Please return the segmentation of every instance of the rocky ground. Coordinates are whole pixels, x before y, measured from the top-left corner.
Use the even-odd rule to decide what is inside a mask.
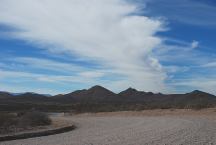
[[[27,139],[23,140],[19,140],[4,142],[0,142],[0,145],[166,145],[216,145],[216,112],[214,108],[210,110],[193,111],[189,110],[160,110],[137,112],[125,112],[109,113],[87,114],[77,115],[73,116],[61,117],[60,118],[65,120],[76,124],[77,128],[73,131],[61,134],[54,135],[50,136]]]

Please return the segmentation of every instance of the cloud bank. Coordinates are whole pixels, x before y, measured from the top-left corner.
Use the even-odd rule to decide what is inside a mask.
[[[16,28],[18,30],[8,33],[12,37],[24,40],[48,50],[51,53],[56,53],[60,55],[64,53],[70,54],[86,61],[92,61],[96,62],[106,70],[106,74],[113,73],[124,78],[108,84],[101,84],[111,88],[116,88],[120,89],[131,86],[144,90],[151,91],[162,91],[166,90],[166,86],[164,85],[164,81],[166,78],[166,74],[158,60],[152,56],[152,51],[158,47],[162,43],[162,39],[156,36],[156,33],[164,30],[163,23],[159,20],[143,16],[135,15],[140,12],[137,6],[125,0],[40,0],[21,0],[17,1],[11,0],[0,0],[0,23]],[[93,73],[85,73],[81,69],[80,74],[92,77]]]

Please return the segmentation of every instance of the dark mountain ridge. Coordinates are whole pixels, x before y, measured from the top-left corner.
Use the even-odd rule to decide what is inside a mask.
[[[12,97],[13,95],[7,92],[0,91],[0,99],[6,99]]]
[[[79,90],[66,94],[57,95],[50,97],[48,97],[45,95],[33,93],[27,93],[16,95],[10,93],[4,92],[0,92],[0,108],[2,104],[12,106],[12,108],[15,103],[15,106],[20,104],[29,105],[33,106],[37,108],[39,106],[46,109],[47,106],[56,106],[57,108],[61,108],[66,106],[70,109],[76,110],[77,108],[81,108],[85,110],[89,110],[89,105],[91,109],[94,108],[116,108],[116,109],[121,108],[120,110],[140,110],[144,109],[165,108],[191,108],[198,107],[203,108],[212,107],[216,107],[216,96],[208,93],[196,90],[189,93],[183,94],[165,94],[139,91],[133,88],[129,88],[117,94],[101,86],[97,85],[89,89]],[[87,109],[84,108],[87,107]]]

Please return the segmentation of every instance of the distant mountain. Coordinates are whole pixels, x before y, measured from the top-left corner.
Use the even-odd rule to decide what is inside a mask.
[[[47,97],[47,95],[38,94],[34,93],[26,93],[13,95],[13,94],[5,92],[0,92],[0,107],[1,109],[1,104],[8,109],[8,108],[12,108],[16,105],[16,108],[28,108],[32,107],[43,109],[53,109],[62,110],[66,109],[90,111],[95,110],[103,111],[124,110],[140,110],[144,109],[167,108],[197,108],[216,107],[216,96],[208,93],[196,90],[192,92],[184,94],[165,94],[139,91],[133,88],[129,88],[117,94],[116,94],[109,90],[101,86],[97,85],[89,89],[79,90],[73,92],[68,94],[62,94],[50,97]]]
[[[5,102],[13,102],[18,103],[22,102],[20,103],[29,102],[37,103],[39,102],[50,101],[49,97],[47,97],[47,96],[35,93],[29,93],[31,92],[17,94],[0,92],[0,98],[2,103]]]
[[[5,92],[0,92],[0,99],[4,99],[12,97],[14,95],[9,94],[11,93]]]
[[[150,96],[155,94],[151,92],[137,91],[136,89],[132,88],[129,88],[119,93],[120,96],[136,96],[145,95],[149,95]]]
[[[183,95],[182,94],[182,99],[185,101],[190,102],[188,101],[193,102],[197,102],[197,101],[205,103],[215,103],[216,101],[216,96],[213,95],[208,93],[197,90],[193,91],[189,93],[187,93]]]
[[[28,100],[29,99],[38,100],[41,99],[39,100],[43,99],[41,100],[48,99],[48,97],[44,95],[35,93],[28,92],[23,94],[17,95],[16,94],[16,98],[19,99],[24,99]]]
[[[127,96],[125,97],[129,96],[133,96],[136,95],[134,96],[145,94],[145,92],[141,92],[136,90],[137,89],[129,88],[119,93],[120,96]]]
[[[27,94],[36,94],[38,93],[30,92],[25,92],[23,93],[9,93],[12,94],[14,96],[19,96]],[[40,95],[48,97],[51,97],[53,95],[47,94],[37,94]]]
[[[118,94],[116,94],[105,88],[100,86],[95,86],[87,90],[81,90],[75,91],[71,93],[63,95],[59,95],[51,97],[59,102],[70,104],[70,103],[81,104],[98,104],[96,105],[104,104],[113,106],[113,105],[118,107],[118,105],[129,106],[133,105],[132,106],[131,108],[133,108],[135,104],[139,106],[143,106],[141,108],[175,108],[182,108],[207,107],[216,106],[216,96],[203,92],[196,90],[192,92],[184,94],[165,94],[148,92],[140,91],[137,90],[132,88],[129,88],[123,91]]]
[[[53,96],[53,98],[58,100],[61,101],[66,101],[83,102],[98,102],[110,100],[115,99],[114,97],[117,97],[117,95],[109,90],[103,87],[97,85],[87,90],[86,89],[82,90],[78,90],[68,94],[62,95]]]
[[[122,98],[124,101],[131,102],[141,102],[146,101],[150,99],[152,99],[157,95],[151,92],[137,91],[137,90],[133,88],[129,88],[119,93],[118,96]]]

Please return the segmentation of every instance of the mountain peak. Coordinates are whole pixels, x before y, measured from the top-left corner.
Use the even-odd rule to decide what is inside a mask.
[[[111,91],[101,86],[98,85],[94,86],[87,90],[90,91],[100,91],[111,92]]]
[[[107,89],[99,85],[96,85],[92,87],[88,90],[103,90],[101,89],[106,90],[107,90]]]
[[[130,87],[126,90],[130,90],[137,91],[135,88]]]
[[[186,93],[190,96],[197,97],[216,97],[213,95],[202,91],[196,90],[193,91],[189,93]]]
[[[130,87],[129,88],[124,91],[126,92],[139,92],[135,89]]]
[[[127,89],[119,93],[119,95],[127,96],[134,95],[140,93],[140,92],[135,89],[130,87],[130,88]]]
[[[191,94],[201,94],[206,93],[199,90],[195,90],[190,93]]]

